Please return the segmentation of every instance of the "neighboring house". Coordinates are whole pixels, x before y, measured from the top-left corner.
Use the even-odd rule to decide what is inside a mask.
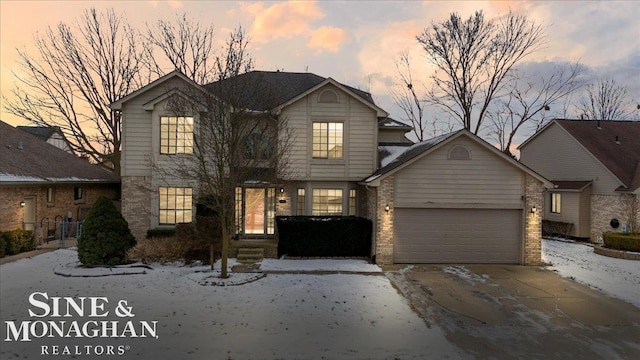
[[[374,225],[373,254],[380,264],[408,262],[498,262],[532,264],[540,263],[540,223],[538,214],[530,210],[540,206],[546,180],[465,130],[426,144],[412,145],[404,136],[412,128],[387,117],[388,113],[376,105],[369,93],[314,74],[253,71],[228,80],[244,84],[253,84],[262,91],[263,97],[248,96],[241,106],[253,113],[268,111],[286,121],[294,139],[289,151],[291,172],[278,184],[238,184],[236,191],[237,239],[231,247],[237,248],[276,243],[274,221],[276,215],[353,215],[373,219]],[[178,139],[174,145],[180,147],[189,143],[198,127],[198,114],[186,114],[177,120],[168,106],[172,98],[196,89],[224,97],[219,91],[223,82],[199,86],[178,72],[174,72],[111,104],[112,109],[123,112],[122,180],[122,211],[136,237],[143,237],[148,229],[175,226],[176,222],[193,222],[197,187],[191,179],[172,179],[168,185],[155,168],[172,154],[161,144],[165,138]],[[427,233],[424,223],[444,224],[443,215],[447,224],[442,233]],[[438,163],[436,168],[429,168],[443,153],[452,156],[451,161]],[[429,191],[439,183],[452,191]],[[507,236],[498,236],[499,227],[509,227]],[[438,174],[438,181],[430,182],[428,174]],[[394,195],[414,199],[404,203]],[[486,222],[475,221],[479,214]],[[188,135],[176,133],[179,127]],[[166,124],[179,121],[174,128]],[[468,223],[466,234],[460,231]],[[266,250],[267,255],[276,255]]]
[[[69,145],[67,140],[61,130],[58,126],[43,127],[39,126],[17,126],[17,129],[27,132],[54,146],[55,146],[69,153],[73,153]]]
[[[47,236],[46,227],[53,227],[53,222],[70,218],[72,222],[83,218],[97,198],[102,194],[113,200],[119,199],[120,187],[120,180],[116,175],[47,143],[25,131],[21,131],[6,123],[0,121],[0,231],[18,229],[35,230],[40,239]],[[46,225],[50,220],[51,226]]]
[[[520,161],[552,181],[556,185],[545,194],[544,219],[574,224],[571,236],[579,238],[589,238],[593,241],[600,241],[603,232],[624,230],[631,222],[629,205],[640,197],[640,121],[608,121],[555,119],[523,143],[520,147]],[[636,224],[640,223],[636,212]]]

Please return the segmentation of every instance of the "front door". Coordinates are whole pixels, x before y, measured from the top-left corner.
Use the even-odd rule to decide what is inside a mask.
[[[23,227],[24,230],[29,230],[34,231],[36,223],[36,197],[28,197],[24,198],[24,202]]]
[[[251,236],[260,235],[270,235],[274,234],[275,216],[275,188],[238,188],[236,191],[237,200],[236,198],[236,206],[241,206],[241,210],[237,208],[236,215],[236,224],[241,225],[237,227],[237,233]]]

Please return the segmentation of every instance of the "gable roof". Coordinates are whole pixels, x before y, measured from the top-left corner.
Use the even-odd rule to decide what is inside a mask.
[[[378,125],[380,129],[395,130],[401,130],[405,131],[405,132],[413,129],[413,127],[409,125],[394,119],[390,117],[386,117],[381,119],[380,118]]]
[[[108,106],[113,110],[121,110],[124,103],[152,88],[162,84],[173,78],[177,77],[183,80],[196,88],[201,89],[199,85],[178,70],[175,70],[163,76],[135,91],[113,102]]]
[[[37,137],[26,132],[19,130],[0,120],[0,184],[25,183],[36,183],[61,182],[70,183],[97,182],[118,183],[120,180],[118,176],[102,168],[41,140]]]
[[[394,159],[387,159],[387,165],[380,168],[373,174],[362,181],[366,185],[378,186],[380,181],[409,165],[439,148],[459,137],[465,136],[474,141],[488,150],[542,182],[548,188],[553,188],[553,184],[542,176],[518,161],[503,153],[493,146],[467,130],[463,129],[449,133],[411,145],[404,150],[395,155]]]
[[[617,190],[633,190],[640,187],[640,121],[608,121],[555,119],[523,143],[519,148],[526,146],[532,139],[538,136],[554,124],[562,128],[599,162],[625,185]]]
[[[17,126],[16,128],[20,130],[25,131],[45,141],[46,141],[54,134],[58,134],[62,135],[60,128],[57,126]]]
[[[251,71],[234,77],[205,85],[204,88],[223,100],[229,102],[237,102],[237,106],[256,111],[269,111],[286,105],[328,83],[335,85],[368,105],[384,112],[375,103],[370,93],[342,84],[330,78],[325,78],[312,73],[307,73],[255,71]],[[242,93],[233,95],[237,99],[230,99],[228,94],[233,92],[228,90],[233,87]]]

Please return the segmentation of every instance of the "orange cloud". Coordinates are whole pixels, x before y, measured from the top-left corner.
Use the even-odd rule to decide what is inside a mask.
[[[345,44],[348,40],[345,30],[338,28],[327,26],[323,26],[313,31],[307,46],[312,49],[316,50],[318,54],[326,50],[334,53],[339,51],[341,46]]]
[[[260,3],[245,4],[242,9],[244,12],[254,16],[254,20],[250,28],[251,39],[256,42],[262,43],[281,38],[288,38],[309,33],[311,28],[310,23],[316,20],[323,18],[325,15],[315,2],[281,2],[266,8]]]
[[[171,7],[172,8],[179,8],[183,7],[183,5],[181,1],[176,0],[160,1],[155,0],[153,1],[148,1],[148,2],[153,8],[157,7],[159,3],[164,3]]]

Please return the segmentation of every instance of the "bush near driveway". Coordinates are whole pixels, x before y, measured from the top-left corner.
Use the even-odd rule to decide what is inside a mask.
[[[87,216],[83,224],[82,233],[78,241],[78,257],[81,263],[85,265],[112,265],[125,264],[128,260],[127,255],[127,251],[136,245],[136,240],[129,229],[127,221],[122,216],[111,200],[103,196],[101,196],[92,207]]]
[[[603,240],[606,246],[613,249],[629,251],[640,252],[640,234],[620,233],[603,233]]]
[[[278,236],[278,256],[325,257],[369,257],[371,254],[372,220],[351,216],[291,216],[289,217],[276,217]]]

